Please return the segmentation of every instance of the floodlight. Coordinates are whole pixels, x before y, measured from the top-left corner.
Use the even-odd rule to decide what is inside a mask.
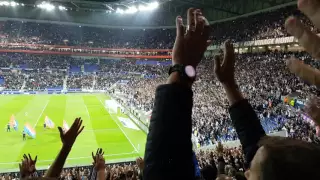
[[[19,5],[17,3],[12,1],[11,3],[10,1],[10,5],[13,7]]]
[[[143,11],[148,10],[148,7],[147,7],[143,5],[139,5],[139,8],[138,6],[139,11]]]
[[[129,7],[126,11],[125,9],[125,13],[132,14],[138,11],[138,10],[135,6],[131,6],[133,7]]]
[[[148,7],[152,10],[158,8],[159,4],[158,2],[153,2],[149,4]]]
[[[44,9],[50,11],[55,9],[55,6],[51,4],[46,2],[42,2],[42,3],[37,5],[37,7],[42,8],[40,9]]]
[[[124,12],[125,11],[119,8],[117,8],[116,13],[123,14]]]
[[[2,1],[1,3],[0,1],[0,6],[9,6],[11,4],[7,1]]]
[[[66,7],[60,5],[59,4],[58,9],[62,11],[63,10],[67,10]]]

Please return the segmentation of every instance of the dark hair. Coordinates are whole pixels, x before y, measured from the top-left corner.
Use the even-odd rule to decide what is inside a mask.
[[[292,180],[299,179],[320,179],[320,162],[319,164],[320,156],[320,146],[318,145],[290,138],[276,137],[265,137],[259,142],[259,146],[262,146],[266,152],[265,159],[261,165],[261,180],[279,180],[288,179]]]

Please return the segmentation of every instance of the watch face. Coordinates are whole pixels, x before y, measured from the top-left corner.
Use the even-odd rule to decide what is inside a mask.
[[[195,69],[190,65],[189,65],[185,67],[185,72],[187,75],[188,76],[192,78],[194,78],[196,74]]]

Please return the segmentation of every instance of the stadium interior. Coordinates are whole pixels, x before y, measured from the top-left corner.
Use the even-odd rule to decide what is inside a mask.
[[[227,179],[251,179],[244,174],[248,171],[246,150],[231,112],[231,104],[226,86],[215,73],[217,66],[215,59],[221,56],[226,50],[224,43],[227,39],[233,46],[235,61],[234,71],[237,88],[250,103],[265,133],[269,135],[290,138],[318,146],[320,142],[319,119],[320,105],[313,108],[312,113],[305,109],[313,101],[319,102],[319,73],[311,81],[296,75],[287,67],[286,60],[294,56],[310,67],[319,68],[319,56],[312,54],[304,42],[285,27],[287,17],[293,16],[300,19],[305,26],[310,27],[309,33],[319,34],[320,21],[297,7],[297,1],[287,0],[100,0],[54,0],[48,1],[28,0],[0,1],[0,126],[4,127],[0,134],[1,138],[0,175],[4,180],[43,177],[66,179],[100,179],[100,171],[102,167],[104,179],[117,180],[153,179],[151,173],[156,170],[144,169],[157,163],[144,160],[148,151],[152,151],[150,138],[160,132],[154,131],[158,126],[152,120],[158,112],[155,107],[162,105],[155,94],[158,86],[168,83],[168,72],[173,63],[175,40],[177,35],[176,24],[176,17],[180,15],[190,32],[186,13],[190,7],[200,9],[210,25],[209,39],[213,41],[208,45],[196,70],[196,79],[192,86],[193,96],[191,141],[195,155],[196,177],[190,179],[210,180],[218,178]],[[68,140],[63,138],[78,130],[68,150],[64,151]],[[320,10],[320,3],[316,0],[304,0],[314,2]],[[58,160],[62,162],[61,169],[56,168]],[[166,146],[165,153],[174,149]],[[176,131],[177,137],[180,132],[179,127]],[[66,154],[62,160],[57,157]],[[160,143],[155,147],[162,148]]]

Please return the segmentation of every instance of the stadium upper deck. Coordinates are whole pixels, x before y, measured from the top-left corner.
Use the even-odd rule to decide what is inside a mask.
[[[50,0],[50,3],[42,4],[46,1],[27,0],[5,1],[1,0],[0,3],[1,6],[0,17],[15,18],[30,20],[47,20],[52,21],[78,23],[111,27],[116,28],[123,25],[127,28],[158,28],[162,26],[174,28],[175,17],[178,15],[183,15],[189,7],[201,8],[209,21],[215,21],[238,16],[285,4],[293,4],[293,0],[263,0],[205,0],[201,1],[191,0],[161,0],[157,1],[151,0],[142,0],[138,1],[130,0],[110,0],[106,1],[72,0]]]

